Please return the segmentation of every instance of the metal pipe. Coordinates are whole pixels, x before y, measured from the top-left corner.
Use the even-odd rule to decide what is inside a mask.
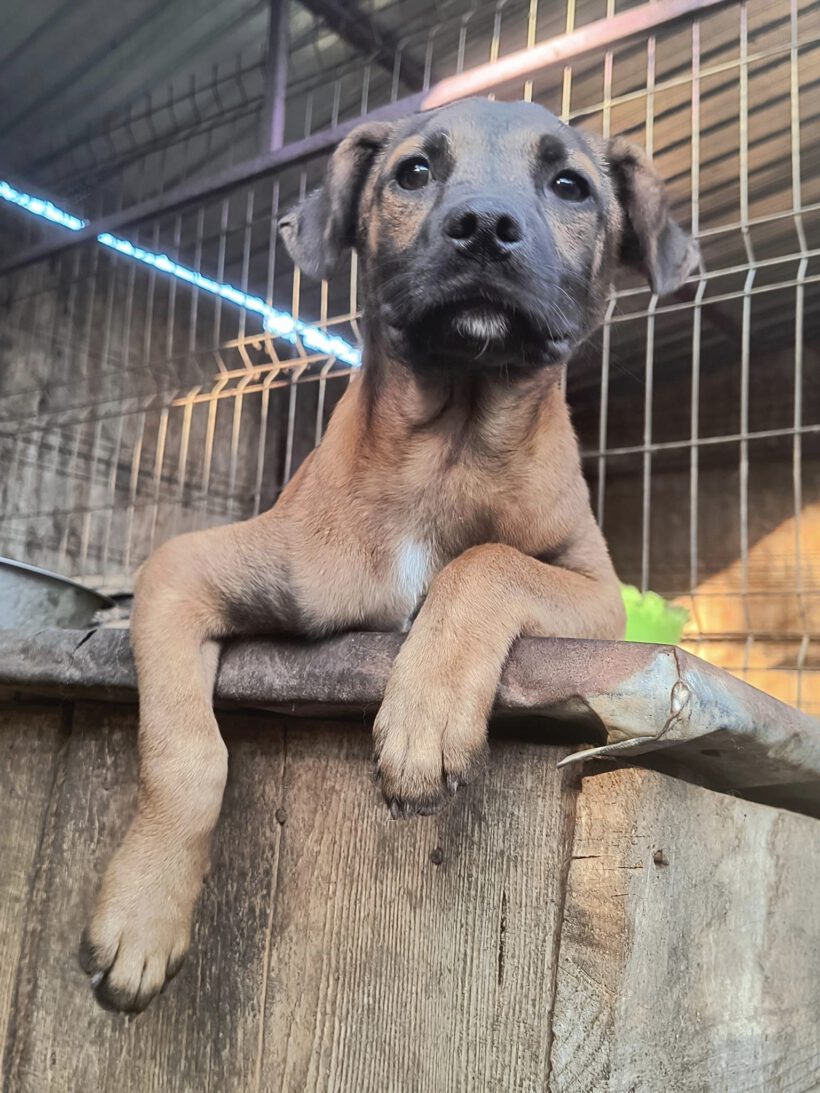
[[[282,148],[284,141],[288,59],[290,0],[270,0],[268,47],[265,68],[265,97],[261,118],[260,146],[263,151],[275,151]]]
[[[584,54],[598,50],[646,32],[663,24],[726,2],[726,0],[659,0],[653,3],[647,3],[609,18],[601,19],[586,26],[510,54],[500,59],[443,80],[431,89],[424,103],[424,109],[431,109],[459,99],[500,89],[511,83],[520,82],[549,67],[562,65]]]

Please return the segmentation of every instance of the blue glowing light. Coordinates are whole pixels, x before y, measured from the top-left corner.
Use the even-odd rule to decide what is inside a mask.
[[[86,222],[58,208],[49,201],[41,199],[17,190],[5,181],[0,180],[0,198],[18,206],[33,214],[73,231],[77,231],[86,226]]]
[[[259,297],[251,295],[229,284],[213,280],[198,272],[175,261],[164,254],[158,254],[140,247],[122,238],[103,232],[97,236],[97,241],[102,245],[126,257],[140,262],[185,282],[202,291],[226,300],[245,310],[261,316],[265,330],[275,338],[294,344],[299,340],[306,350],[326,355],[352,367],[361,366],[361,353],[359,349],[338,335],[332,335],[321,328],[298,319],[289,313],[274,308]],[[88,222],[73,216],[49,202],[17,190],[6,182],[0,179],[0,198],[74,232],[86,227]]]

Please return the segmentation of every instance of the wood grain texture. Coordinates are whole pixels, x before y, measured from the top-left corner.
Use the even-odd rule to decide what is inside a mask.
[[[285,787],[286,811],[274,921],[261,1085],[266,1090],[444,1093],[469,1090],[545,1090],[563,862],[568,852],[574,808],[573,782],[554,769],[565,749],[509,743],[495,745],[485,777],[460,794],[445,813],[408,822],[392,820],[369,780],[370,734],[289,727]]]
[[[41,848],[51,797],[70,723],[70,710],[54,706],[16,706],[0,707],[0,1057],[5,1039],[3,1032],[10,1025],[17,987],[24,930],[31,893],[41,861]]]
[[[820,830],[817,821],[720,795],[649,772],[622,770],[585,780],[579,801],[562,930],[553,1034],[551,1089],[556,1093],[658,1093],[809,1093],[820,1088]]]
[[[651,772],[625,769],[586,779],[578,796],[572,774],[555,768],[566,749],[506,739],[494,741],[489,770],[440,816],[393,822],[370,781],[370,734],[349,725],[285,721],[254,713],[223,718],[231,760],[224,813],[215,845],[214,869],[198,910],[194,947],[182,974],[146,1013],[132,1020],[99,1010],[76,963],[76,942],[98,875],[130,815],[136,784],[136,714],[124,708],[85,704],[69,720],[57,709],[19,708],[0,721],[0,869],[0,1042],[5,1044],[3,1093],[156,1093],[386,1093],[661,1093],[806,1093],[820,1089],[820,827],[806,818],[731,798]]]
[[[256,1086],[272,889],[275,881],[280,827],[274,816],[280,804],[283,750],[281,729],[268,722],[260,732],[257,716],[244,716],[239,723],[226,719],[230,769],[224,812],[216,840],[213,873],[198,907],[193,950],[173,986],[145,1013],[133,1020],[98,1009],[76,960],[77,941],[98,876],[130,816],[136,789],[136,728],[132,711],[90,705],[77,707],[59,799],[52,811],[28,911],[21,982],[6,1063],[7,1093],[74,1093],[82,1089],[117,1093],[245,1091]]]

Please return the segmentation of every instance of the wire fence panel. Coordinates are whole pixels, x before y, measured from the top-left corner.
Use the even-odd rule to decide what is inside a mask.
[[[813,713],[820,709],[820,4],[795,0],[777,7],[753,0],[720,7],[535,74],[498,95],[531,98],[594,133],[623,134],[648,148],[668,185],[674,209],[700,239],[704,268],[674,297],[658,301],[638,279],[626,276],[611,300],[602,332],[568,365],[567,386],[594,506],[623,580],[681,602],[691,613],[685,641],[694,651]],[[330,355],[266,332],[260,315],[96,244],[85,243],[0,279],[0,553],[64,572],[109,590],[128,589],[136,566],[163,540],[186,530],[245,518],[267,509],[318,439],[355,369]],[[371,5],[381,31],[367,59],[306,10],[292,33],[285,139],[296,139],[487,61],[626,10],[614,1],[422,5],[408,2]],[[274,231],[278,216],[322,178],[326,157],[317,156],[122,231],[130,241],[359,345],[359,278],[354,256],[330,283],[314,284],[296,271]],[[241,116],[251,131],[261,107],[260,58],[213,71],[210,81],[112,118],[108,153],[93,152],[103,208],[161,188],[197,159],[193,140],[208,133],[201,155],[213,153],[222,121],[234,156],[243,154]],[[52,190],[70,196],[89,161],[75,148],[75,171],[55,157]],[[166,176],[153,162],[165,150]]]

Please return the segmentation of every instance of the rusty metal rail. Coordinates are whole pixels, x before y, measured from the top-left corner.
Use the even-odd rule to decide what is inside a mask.
[[[504,671],[495,706],[495,725],[553,743],[556,738],[593,741],[598,746],[572,754],[562,765],[580,765],[592,760],[585,773],[601,771],[602,761],[640,765],[741,797],[820,817],[820,723],[680,649],[664,646],[569,639],[526,639],[518,642]],[[225,647],[215,691],[217,704],[268,709],[302,716],[359,719],[377,708],[402,636],[391,634],[349,633],[315,644],[298,641],[240,641]],[[32,635],[0,630],[0,687],[31,693],[134,701],[136,694],[136,677],[126,630],[103,629],[87,631],[47,630]]]

